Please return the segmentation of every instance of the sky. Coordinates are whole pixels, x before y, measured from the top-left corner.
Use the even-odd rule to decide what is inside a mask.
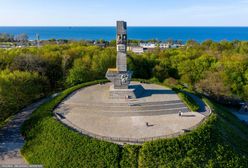
[[[248,0],[0,0],[0,26],[114,26],[117,19],[127,21],[129,26],[248,26]]]

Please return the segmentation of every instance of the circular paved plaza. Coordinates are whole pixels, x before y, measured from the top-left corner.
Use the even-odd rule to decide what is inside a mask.
[[[137,82],[132,82],[131,85],[136,86],[143,87],[144,91],[139,98],[130,100],[120,99],[109,99],[109,91],[110,83],[99,85],[90,86],[79,90],[73,93],[58,106],[54,111],[62,122],[82,132],[91,136],[119,139],[132,139],[137,140],[142,139],[144,140],[159,137],[164,137],[182,132],[195,126],[202,121],[205,116],[196,112],[190,112],[183,102],[179,98],[175,92],[165,87],[153,84],[141,84]],[[182,117],[178,116],[179,111],[184,112]]]

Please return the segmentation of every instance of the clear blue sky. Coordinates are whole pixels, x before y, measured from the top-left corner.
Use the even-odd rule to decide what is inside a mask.
[[[116,20],[126,20],[129,26],[248,26],[248,0],[118,0],[39,0],[0,0],[0,26],[114,26]]]

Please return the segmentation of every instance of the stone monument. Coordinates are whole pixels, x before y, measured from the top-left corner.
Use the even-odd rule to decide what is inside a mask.
[[[112,82],[109,93],[110,93],[110,98],[117,99],[132,98],[136,98],[135,93],[135,89],[130,88],[129,84],[130,84],[132,73],[132,71],[128,71],[127,68],[127,23],[123,21],[117,21],[117,33],[116,37],[117,51],[116,68],[107,69],[106,78]]]

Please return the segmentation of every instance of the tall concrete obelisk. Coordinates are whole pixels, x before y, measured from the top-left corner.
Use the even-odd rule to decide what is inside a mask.
[[[131,71],[127,71],[127,26],[126,22],[122,21],[117,21],[117,32],[116,39],[117,47],[117,51],[116,68],[110,69],[109,68],[106,74],[106,78],[110,80],[113,84],[110,88],[110,97],[113,98],[120,98],[118,99],[125,98],[135,98],[134,89],[129,89],[129,85],[131,80],[132,73]]]
[[[126,57],[127,41],[127,26],[126,22],[118,21],[117,22],[117,36],[116,40],[117,46],[117,58],[116,62],[117,70],[121,72],[126,72],[127,70],[127,61]]]

